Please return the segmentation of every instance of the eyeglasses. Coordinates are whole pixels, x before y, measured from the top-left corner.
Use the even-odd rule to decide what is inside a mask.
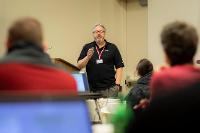
[[[99,31],[93,31],[93,33],[105,33],[105,31],[101,30]]]

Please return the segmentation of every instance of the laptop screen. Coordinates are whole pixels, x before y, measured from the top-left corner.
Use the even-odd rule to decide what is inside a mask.
[[[91,126],[90,119],[88,114],[88,110],[86,105],[84,101],[78,100],[68,100],[66,101],[44,101],[20,102],[0,102],[0,133],[91,133]]]
[[[75,79],[78,87],[78,92],[88,92],[89,90],[89,85],[87,77],[87,74],[85,73],[72,73],[72,75]]]

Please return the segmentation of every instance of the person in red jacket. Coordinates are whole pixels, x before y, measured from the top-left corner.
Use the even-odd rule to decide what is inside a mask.
[[[198,35],[195,28],[191,25],[184,22],[180,22],[176,21],[169,24],[164,27],[162,32],[161,35],[161,41],[164,52],[166,56],[166,62],[170,66],[157,72],[153,74],[150,86],[151,90],[151,98],[153,98],[157,96],[164,95],[169,92],[173,92],[174,90],[178,90],[194,84],[200,80],[200,69],[194,66],[194,56],[196,52],[198,44]]]
[[[150,84],[150,94],[151,92],[150,99],[152,100],[157,97],[167,95],[176,91],[180,91],[185,88],[193,85],[200,81],[200,69],[194,66],[194,56],[196,52],[198,44],[198,35],[196,29],[191,25],[187,23],[183,22],[176,21],[166,25],[163,29],[161,33],[161,42],[165,55],[166,59],[165,59],[167,64],[170,66],[165,68],[164,67],[159,71],[154,73],[151,79]],[[149,104],[149,100],[143,99],[142,101],[141,99],[140,104],[139,104],[134,107],[134,109],[146,108]]]
[[[14,22],[9,29],[8,33],[7,44],[6,42],[7,48],[7,53],[0,61],[0,92],[4,92],[11,91],[9,92],[34,93],[63,93],[71,95],[77,95],[77,86],[75,81],[73,77],[68,73],[59,68],[52,63],[50,57],[45,52],[45,46],[43,42],[43,38],[42,27],[39,21],[33,18],[30,18],[22,18]]]

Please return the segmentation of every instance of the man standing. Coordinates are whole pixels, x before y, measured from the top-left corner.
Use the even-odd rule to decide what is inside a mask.
[[[103,96],[108,97],[116,97],[121,87],[120,84],[122,76],[122,72],[124,65],[122,60],[121,55],[116,45],[108,42],[105,39],[105,34],[106,30],[104,26],[100,24],[96,24],[93,29],[93,33],[94,41],[85,45],[82,50],[78,59],[78,67],[81,69],[85,67],[86,67],[86,71],[87,73],[91,91],[95,92],[99,92],[103,94]]]
[[[51,61],[50,57],[45,53],[45,46],[43,42],[43,38],[42,27],[39,21],[33,18],[23,18],[14,22],[9,29],[8,33],[7,44],[6,42],[7,48],[7,53],[0,61],[0,91],[3,92],[7,91],[11,92],[22,93],[31,93],[31,94],[35,93],[39,94],[44,93],[52,93],[73,94],[77,94],[76,82],[72,76],[66,72],[57,68]]]

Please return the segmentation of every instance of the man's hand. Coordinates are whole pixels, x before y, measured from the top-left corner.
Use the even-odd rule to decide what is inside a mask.
[[[93,47],[89,49],[88,48],[87,54],[84,58],[78,61],[77,66],[80,70],[81,69],[85,67],[92,56],[94,52],[94,47]]]
[[[94,52],[94,47],[90,48],[87,52],[87,57],[89,60],[92,56]]]
[[[150,103],[149,99],[144,99],[140,100],[139,104],[134,106],[133,109],[136,109],[134,110],[139,109],[144,109],[148,107]]]

